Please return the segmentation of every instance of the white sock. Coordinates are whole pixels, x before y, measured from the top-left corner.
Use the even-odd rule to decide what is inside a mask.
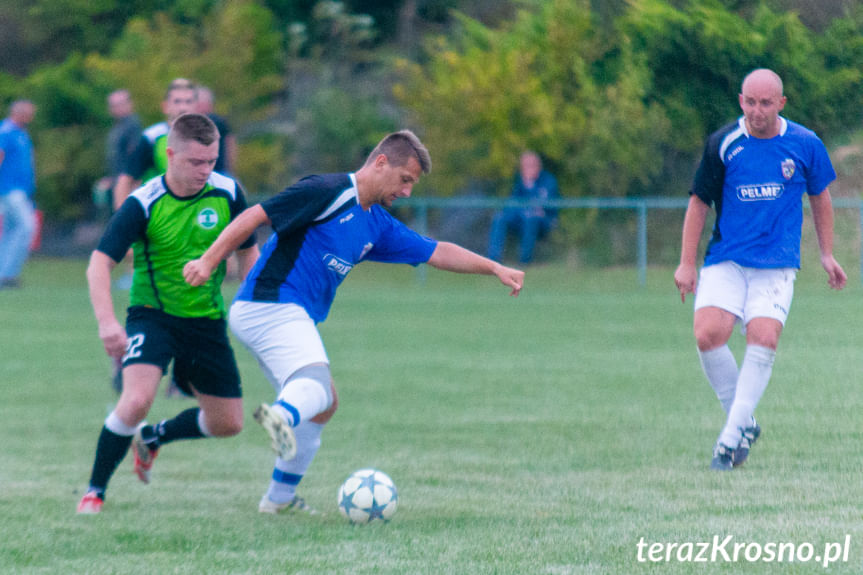
[[[289,380],[277,397],[276,408],[281,408],[289,424],[296,427],[329,408],[329,398],[327,393],[320,382],[314,379],[301,377],[296,379]]]
[[[736,448],[742,437],[742,430],[751,424],[754,411],[758,404],[768,384],[771,374],[776,352],[770,348],[754,345],[748,345],[746,350],[739,377],[734,401],[730,410],[726,424],[719,437],[719,442],[731,448]]]
[[[717,348],[707,351],[698,351],[702,368],[727,416],[734,400],[739,373],[736,361],[729,347],[726,344]]]
[[[204,437],[214,437],[210,431],[206,425],[205,418],[205,412],[201,408],[198,413],[197,422],[199,428],[201,432]]]
[[[113,410],[107,417],[104,424],[107,429],[113,433],[119,436],[129,437],[135,434],[137,426],[128,426],[119,418]]]
[[[270,500],[276,503],[287,503],[294,499],[296,488],[315,456],[321,444],[320,438],[324,425],[309,422],[305,422],[294,429],[297,442],[297,456],[289,462],[277,457],[271,482],[266,495]]]

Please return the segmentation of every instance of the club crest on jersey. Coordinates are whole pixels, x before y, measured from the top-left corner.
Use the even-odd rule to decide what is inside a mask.
[[[209,230],[214,228],[218,222],[218,213],[212,208],[207,207],[202,210],[199,213],[197,217],[198,224],[203,228]]]
[[[796,166],[794,160],[789,158],[787,158],[781,162],[781,168],[784,179],[788,180],[792,178],[795,172]]]
[[[322,258],[328,269],[342,276],[346,276],[352,269],[353,265],[338,257],[328,253]]]
[[[768,183],[759,185],[737,186],[737,198],[742,201],[747,202],[754,201],[775,200],[781,197],[784,192],[784,184],[778,183]]]

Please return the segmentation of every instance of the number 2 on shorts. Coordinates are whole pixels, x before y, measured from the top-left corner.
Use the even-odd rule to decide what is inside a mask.
[[[141,353],[140,347],[143,345],[145,339],[145,335],[141,333],[129,337],[127,340],[126,352],[121,361],[124,362],[128,359],[140,357]]]

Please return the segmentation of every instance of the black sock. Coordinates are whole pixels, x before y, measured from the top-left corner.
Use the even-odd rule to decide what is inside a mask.
[[[96,454],[90,481],[90,490],[97,492],[100,497],[104,498],[104,494],[111,477],[129,449],[132,437],[118,435],[103,426],[98,440]]]
[[[176,440],[205,438],[205,436],[201,431],[197,421],[201,409],[197,407],[185,410],[170,420],[165,420],[154,426],[145,426],[142,430],[142,437],[151,449],[155,450],[163,445]]]

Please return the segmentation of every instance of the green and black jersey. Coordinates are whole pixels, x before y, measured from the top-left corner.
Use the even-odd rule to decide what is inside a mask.
[[[126,159],[123,171],[137,180],[147,181],[156,176],[164,173],[167,169],[167,135],[169,131],[169,123],[161,122],[151,126],[144,130],[138,144]]]
[[[225,317],[225,307],[220,288],[225,274],[225,262],[221,263],[206,283],[194,288],[185,282],[182,271],[186,263],[200,257],[229,223],[247,207],[243,191],[235,180],[214,172],[203,189],[192,197],[178,197],[168,189],[163,175],[152,179],[131,194],[110,221],[97,249],[110,257],[116,262],[120,262],[131,246],[134,253],[133,283],[130,295],[130,306],[142,306],[158,309],[173,316],[221,318]],[[247,249],[255,244],[253,235],[238,249]]]

